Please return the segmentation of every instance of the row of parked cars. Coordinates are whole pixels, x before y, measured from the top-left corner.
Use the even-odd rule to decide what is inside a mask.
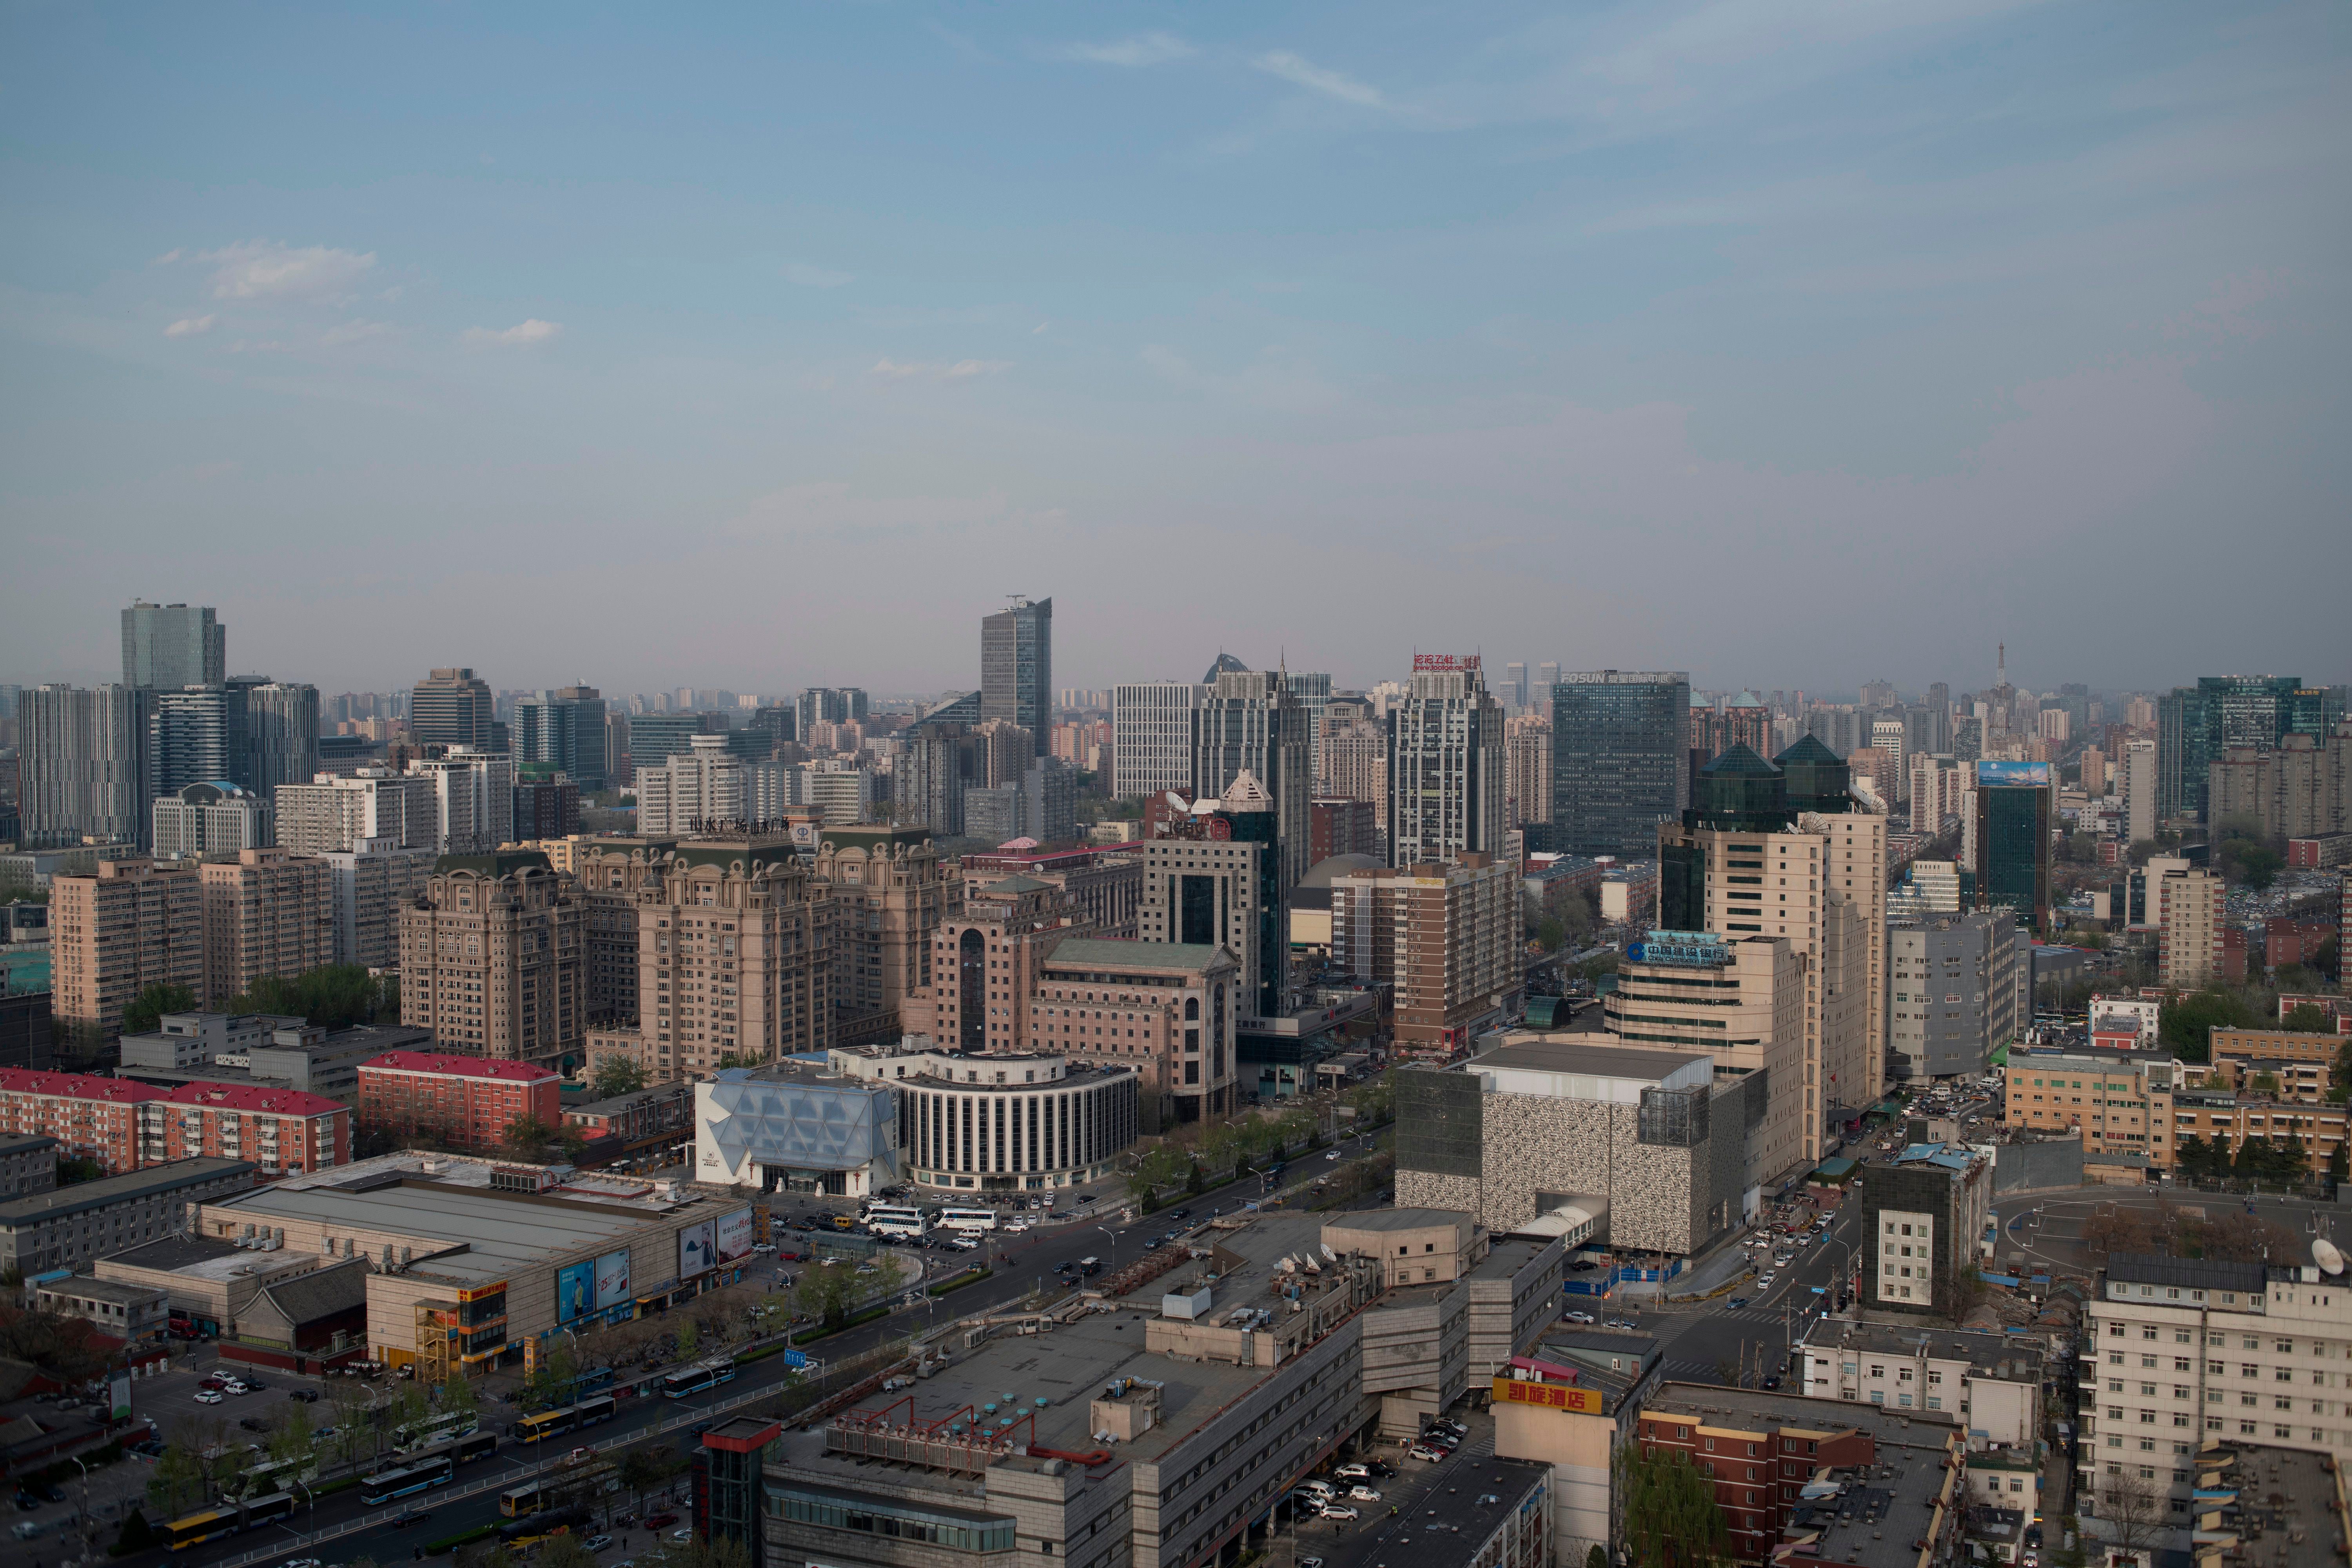
[[[1423,1431],[1408,1450],[1411,1457],[1429,1462],[1435,1462],[1449,1457],[1466,1436],[1467,1427],[1460,1421],[1448,1417],[1437,1417]]]

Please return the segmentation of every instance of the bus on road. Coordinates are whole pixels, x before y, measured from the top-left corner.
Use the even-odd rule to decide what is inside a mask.
[[[927,1233],[925,1212],[919,1206],[878,1204],[868,1207],[864,1221],[874,1235],[919,1237]]]
[[[616,1413],[617,1404],[614,1395],[604,1394],[555,1410],[542,1412],[522,1417],[514,1424],[513,1434],[517,1440],[528,1444],[535,1444],[565,1435],[586,1426],[612,1419]]]
[[[721,1357],[667,1375],[664,1380],[664,1394],[670,1398],[680,1398],[716,1387],[719,1384],[732,1380],[737,1373],[732,1358]]]
[[[454,1458],[446,1453],[428,1458],[419,1457],[414,1463],[362,1476],[359,1484],[362,1503],[372,1507],[425,1491],[430,1488],[448,1484],[454,1476]]]
[[[978,1232],[993,1231],[998,1227],[999,1218],[996,1210],[985,1208],[941,1208],[937,1221],[941,1227],[962,1232]]]

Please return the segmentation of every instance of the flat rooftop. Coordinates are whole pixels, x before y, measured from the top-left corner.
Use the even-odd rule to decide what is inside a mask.
[[[1549,1464],[1489,1458],[1466,1462],[1454,1479],[1457,1482],[1439,1510],[1423,1510],[1401,1542],[1414,1568],[1462,1568],[1476,1560],[1481,1547],[1501,1526],[1534,1486],[1549,1478]]]
[[[1712,1058],[1693,1051],[1664,1051],[1568,1043],[1568,1039],[1558,1038],[1500,1047],[1464,1064],[1467,1070],[1507,1069],[1568,1073],[1598,1077],[1659,1079],[1668,1078],[1695,1059],[1707,1061],[1712,1071]]]
[[[0,1203],[0,1227],[15,1227],[76,1214],[192,1184],[257,1170],[248,1161],[201,1156],[78,1184]]]
[[[1451,1226],[1472,1217],[1459,1211],[1420,1208],[1387,1208],[1364,1211],[1336,1213],[1325,1222],[1339,1229],[1383,1232],[1430,1228],[1442,1226]]]
[[[2260,1529],[2264,1556],[2274,1555],[2280,1568],[2323,1568],[2341,1561],[2345,1536],[2341,1468],[2320,1453],[2232,1443],[2200,1453],[2197,1470],[2199,1490],[2234,1490],[2236,1498],[2221,1506],[2221,1524],[2245,1538]]]
[[[1803,1347],[1816,1351],[1842,1349],[1908,1357],[1924,1352],[1932,1359],[1967,1361],[1972,1369],[2037,1382],[2047,1355],[2044,1346],[2032,1336],[1827,1319],[1815,1327]],[[2005,1375],[2000,1370],[2003,1363],[2014,1363],[2015,1373]]]
[[[315,1255],[287,1250],[258,1252],[235,1247],[225,1241],[198,1237],[174,1236],[112,1254],[100,1260],[144,1269],[173,1272],[195,1279],[228,1280],[244,1269],[257,1263],[272,1267],[291,1262],[319,1262]]]

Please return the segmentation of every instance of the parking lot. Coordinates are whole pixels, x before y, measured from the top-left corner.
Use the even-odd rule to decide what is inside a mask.
[[[1366,1446],[1355,1456],[1358,1460],[1376,1459],[1397,1472],[1392,1478],[1373,1478],[1366,1484],[1380,1496],[1375,1500],[1353,1500],[1344,1495],[1353,1482],[1327,1475],[1346,1505],[1357,1509],[1360,1517],[1353,1521],[1305,1517],[1281,1529],[1272,1545],[1276,1552],[1291,1548],[1300,1564],[1318,1557],[1327,1568],[1353,1568],[1368,1563],[1403,1568],[1409,1560],[1393,1553],[1410,1551],[1412,1542],[1431,1529],[1454,1529],[1452,1502],[1483,1493],[1492,1479],[1479,1466],[1494,1458],[1494,1423],[1491,1415],[1458,1406],[1447,1413],[1467,1429],[1457,1449],[1444,1459],[1430,1461],[1411,1458],[1405,1445],[1383,1443]]]

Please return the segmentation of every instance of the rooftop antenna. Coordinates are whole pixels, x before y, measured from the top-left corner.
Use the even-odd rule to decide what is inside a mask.
[[[1997,688],[2005,688],[2008,684],[2005,672],[2005,640],[1997,644]]]

